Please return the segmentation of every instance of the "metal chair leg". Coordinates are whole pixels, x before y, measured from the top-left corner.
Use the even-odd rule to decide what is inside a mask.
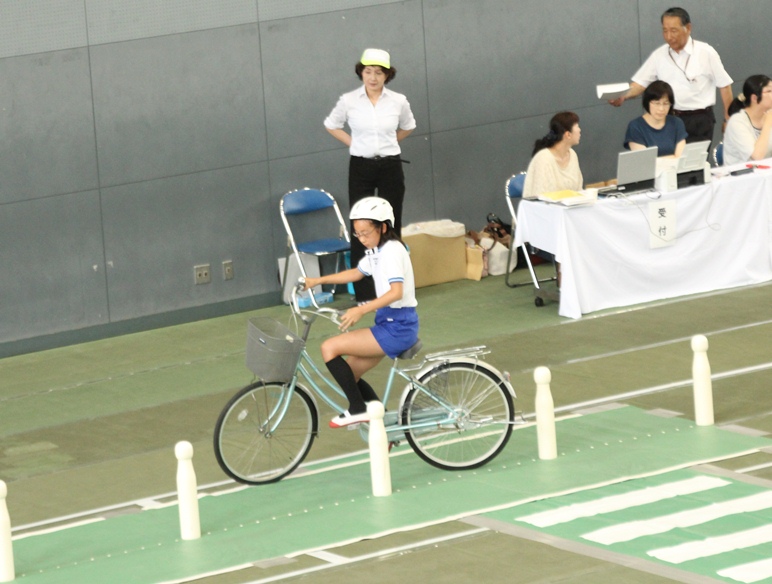
[[[505,283],[509,288],[514,288],[529,284],[529,282],[511,283],[509,279],[514,271],[510,271],[511,267],[511,263],[513,255],[516,257],[516,248],[513,248],[510,244],[505,279]],[[533,281],[537,281],[536,280],[527,251],[523,245],[519,247],[523,249],[525,257],[532,275]]]

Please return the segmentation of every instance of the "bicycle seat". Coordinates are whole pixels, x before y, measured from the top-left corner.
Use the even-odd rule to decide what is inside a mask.
[[[419,338],[415,344],[408,349],[404,351],[397,356],[398,359],[411,359],[415,357],[419,353],[422,348],[422,343]]]

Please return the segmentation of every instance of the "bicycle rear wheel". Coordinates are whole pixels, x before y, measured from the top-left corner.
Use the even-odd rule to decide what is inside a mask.
[[[514,420],[514,409],[512,397],[503,381],[491,371],[473,362],[463,361],[453,361],[438,365],[418,378],[419,382],[437,396],[436,398],[415,386],[406,397],[402,413],[402,423],[407,426],[420,426],[406,431],[406,438],[418,456],[430,464],[446,470],[476,468],[490,461],[504,448],[510,437]],[[455,416],[449,415],[447,409],[440,407],[438,398],[453,409]]]
[[[214,432],[214,449],[217,461],[225,473],[237,481],[253,485],[275,482],[292,472],[304,459],[311,447],[318,430],[318,415],[312,399],[305,388],[297,385],[289,398],[289,403],[283,416],[277,425],[283,403],[289,390],[288,385],[277,382],[266,383],[256,382],[242,389],[232,398],[219,415]]]

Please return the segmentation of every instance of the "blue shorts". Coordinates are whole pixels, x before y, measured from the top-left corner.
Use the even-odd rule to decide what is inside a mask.
[[[412,307],[395,309],[388,307],[377,309],[375,319],[375,325],[370,329],[379,345],[387,356],[393,359],[403,352],[411,347],[417,342],[419,325],[416,309]]]

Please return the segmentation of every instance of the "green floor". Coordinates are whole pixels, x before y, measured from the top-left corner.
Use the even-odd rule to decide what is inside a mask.
[[[0,388],[0,476],[9,486],[8,506],[14,526],[19,527],[104,507],[119,508],[106,514],[122,513],[122,504],[173,492],[175,472],[174,445],[178,440],[191,440],[196,450],[194,461],[200,486],[225,481],[211,451],[211,434],[217,414],[232,393],[252,378],[243,365],[247,318],[252,312],[1,360],[2,384]],[[557,305],[534,308],[531,288],[507,289],[501,277],[475,282],[464,281],[418,290],[425,350],[486,342],[494,350],[488,359],[500,369],[509,371],[518,394],[518,408],[527,415],[534,410],[533,368],[548,365],[553,374],[552,393],[558,409],[653,387],[662,390],[617,401],[692,419],[690,336],[700,333],[709,337],[717,425],[734,425],[763,434],[772,431],[769,390],[772,385],[772,286],[758,286],[568,321],[557,316]],[[564,549],[552,540],[548,543],[489,530],[477,533],[466,523],[454,520],[427,528],[336,548],[335,553],[350,559],[335,564],[312,556],[279,559],[202,580],[208,584],[241,583],[318,567],[312,581],[358,582],[366,572],[373,582],[441,572],[446,582],[477,582],[481,573],[515,582],[627,582],[655,583],[675,580],[611,560]],[[745,479],[772,481],[772,455],[761,452],[725,461],[719,465]],[[360,450],[364,445],[354,433],[324,429],[311,455],[317,459]],[[258,311],[285,320],[286,306]],[[332,332],[332,326],[319,326],[312,336],[317,340]],[[375,388],[384,381],[385,366],[371,376]],[[510,559],[496,551],[505,549],[517,550]]]
[[[381,498],[370,496],[370,472],[366,462],[268,485],[200,499],[202,538],[196,541],[180,541],[177,507],[146,511],[18,540],[15,546],[19,579],[35,584],[90,582],[141,584],[182,579],[313,550],[335,548],[345,544],[499,510],[492,518],[519,516],[527,511],[511,510],[513,506],[698,464],[746,454],[772,445],[772,439],[746,436],[712,427],[698,427],[686,419],[658,417],[635,408],[625,407],[558,421],[559,456],[555,461],[538,460],[535,426],[526,427],[515,432],[511,445],[491,463],[474,471],[448,472],[429,467],[413,455],[395,456],[391,460],[393,495]]]
[[[652,571],[691,573],[726,582],[736,582],[741,573],[753,574],[753,582],[772,582],[772,566],[764,566],[772,556],[772,491],[767,487],[691,471],[678,471],[580,492],[562,497],[539,501],[514,508],[486,514],[486,518],[497,522],[489,525],[506,530],[508,525],[536,529],[547,537],[595,548],[586,553],[603,557],[624,557],[628,563]],[[671,491],[677,487],[696,489],[686,494],[673,496]],[[713,547],[729,538],[736,540],[719,550]],[[743,504],[752,512],[742,512]]]

